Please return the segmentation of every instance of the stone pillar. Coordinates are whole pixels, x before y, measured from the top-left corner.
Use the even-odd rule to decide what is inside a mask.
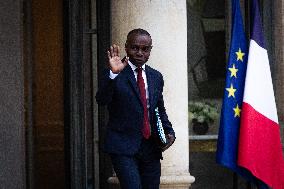
[[[195,178],[189,174],[189,170],[188,123],[188,101],[187,56],[187,25],[186,0],[181,0],[177,1],[173,0],[133,0],[129,1],[125,0],[112,0],[112,29],[112,42],[118,44],[123,50],[127,33],[134,28],[141,28],[145,29],[151,34],[153,42],[153,48],[150,59],[147,64],[157,69],[163,74],[165,83],[164,92],[164,96],[165,104],[169,118],[172,123],[175,130],[177,139],[174,145],[167,151],[163,154],[164,158],[162,162],[162,167],[161,188],[188,188],[194,182]]]
[[[283,107],[284,101],[283,99],[284,95],[284,43],[283,39],[284,35],[284,1],[280,0],[276,0],[274,3],[274,13],[273,18],[275,19],[274,28],[274,35],[273,37],[275,41],[274,45],[275,61],[274,65],[272,65],[272,70],[275,74],[276,75],[272,76],[274,82],[274,86],[276,102],[278,113],[279,122],[281,127],[280,132],[281,130],[281,136],[282,146],[284,150],[284,131],[283,127],[284,123],[284,105]]]
[[[24,65],[25,67],[24,57],[26,58],[30,55],[24,55],[23,42],[23,34],[24,30],[23,25],[24,21],[23,12],[23,1],[19,0],[9,0],[5,1],[0,1],[0,80],[0,188],[19,189],[26,189],[26,166],[25,159],[26,161],[25,133],[25,114],[28,110],[23,108],[26,108],[24,92],[24,72],[25,74]]]
[[[272,68],[275,74],[275,81],[274,81],[276,85],[274,88],[275,90],[276,102],[278,110],[279,121],[283,123],[284,121],[284,108],[283,103],[284,105],[284,98],[283,100],[284,94],[284,63],[283,59],[284,55],[284,48],[283,50],[284,44],[283,40],[284,34],[284,16],[283,12],[284,8],[284,2],[280,0],[276,0],[273,9],[278,11],[274,11],[274,16],[275,20],[274,27],[274,34],[275,44],[274,48],[275,52],[275,63]]]

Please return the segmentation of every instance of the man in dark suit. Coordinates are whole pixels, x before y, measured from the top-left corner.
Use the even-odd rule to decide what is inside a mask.
[[[172,145],[175,139],[175,134],[166,112],[163,99],[163,88],[164,82],[161,73],[145,64],[148,61],[152,47],[152,40],[150,35],[146,30],[140,29],[134,29],[128,33],[125,48],[127,56],[121,60],[119,47],[113,44],[108,52],[109,64],[108,62],[109,69],[105,71],[100,81],[99,88],[96,97],[98,105],[108,105],[109,117],[108,128],[106,136],[105,147],[105,151],[109,153],[112,161],[113,167],[118,177],[122,189],[159,189],[161,170],[160,158],[162,160],[162,152]],[[155,112],[155,108],[158,108],[161,121],[168,143],[162,147],[156,127],[157,119]]]

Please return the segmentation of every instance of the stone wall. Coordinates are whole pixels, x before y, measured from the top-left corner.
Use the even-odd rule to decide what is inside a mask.
[[[0,188],[6,189],[16,189],[25,188],[25,156],[24,123],[24,84],[23,51],[23,47],[22,34],[23,30],[22,25],[23,20],[22,15],[22,1],[18,0],[7,0],[3,1],[0,1],[0,74],[0,184]]]

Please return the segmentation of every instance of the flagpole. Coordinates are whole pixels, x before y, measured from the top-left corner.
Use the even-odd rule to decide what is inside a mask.
[[[250,0],[244,0],[245,16],[245,32],[247,37],[250,38]],[[246,183],[247,187],[245,188],[249,189],[253,189],[252,188],[251,182],[247,181]]]
[[[249,39],[250,37],[250,0],[244,0],[245,16],[245,29],[246,37],[247,35]],[[246,188],[248,189],[252,189],[251,184],[248,180],[246,183],[247,187]]]
[[[244,0],[245,16],[245,20],[244,18],[245,22],[245,32],[247,37],[250,38],[250,0]]]
[[[233,176],[233,189],[238,189],[238,177],[236,173],[234,171]]]
[[[247,189],[252,189],[251,184],[248,180],[247,183]]]
[[[249,40],[250,38],[250,29],[251,31],[250,24],[251,20],[250,19],[250,4],[251,4],[250,0],[244,0],[245,16],[245,32]],[[252,189],[252,185],[250,181],[247,181],[246,183],[247,187],[245,188],[249,189]]]

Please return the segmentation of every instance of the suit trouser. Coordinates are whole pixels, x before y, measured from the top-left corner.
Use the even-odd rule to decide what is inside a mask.
[[[156,145],[153,146],[153,142],[150,138],[150,140],[143,139],[141,146],[138,153],[133,156],[120,155],[116,154],[110,154],[113,166],[116,173],[120,182],[121,189],[159,189],[161,172],[160,153],[156,147]]]

